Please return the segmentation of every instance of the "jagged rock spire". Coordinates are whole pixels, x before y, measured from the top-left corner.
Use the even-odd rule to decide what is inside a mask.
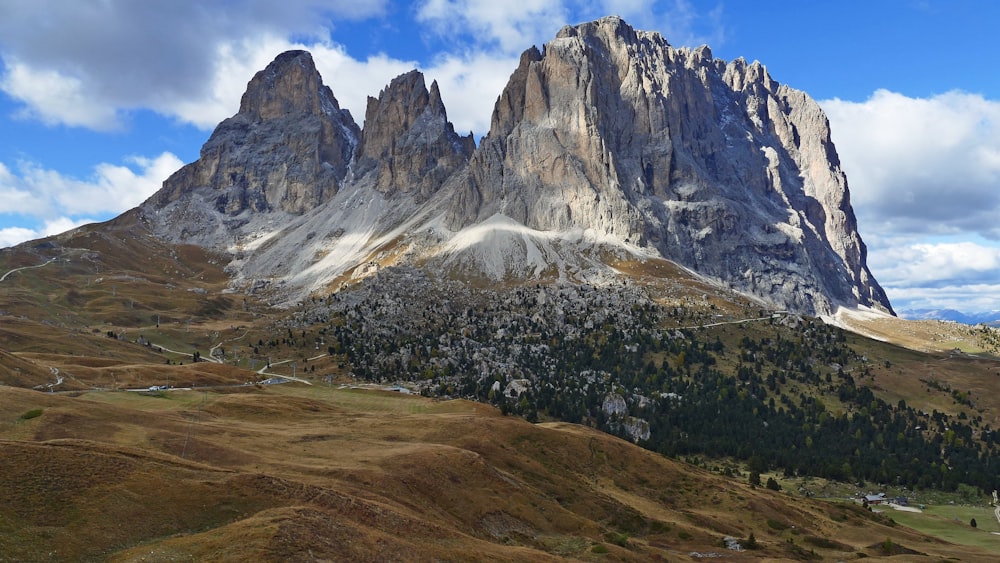
[[[399,192],[414,194],[424,200],[441,187],[446,179],[466,164],[474,149],[473,136],[459,137],[448,120],[437,83],[433,82],[428,92],[422,73],[414,70],[397,77],[375,98],[369,97],[362,137],[358,153],[356,173],[359,177],[375,170],[377,190],[387,194]]]
[[[265,120],[293,114],[307,114],[320,115],[331,110],[341,110],[338,103],[329,87],[324,85],[309,51],[292,50],[280,54],[263,70],[258,72],[250,81],[241,100],[239,113]]]

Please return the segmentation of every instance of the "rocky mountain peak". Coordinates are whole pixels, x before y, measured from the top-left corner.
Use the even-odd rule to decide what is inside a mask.
[[[239,113],[259,119],[271,119],[298,113],[318,115],[325,113],[330,114],[341,109],[330,88],[324,85],[310,53],[302,50],[293,50],[279,54],[264,70],[260,71],[251,79],[241,100]]]
[[[228,216],[238,216],[248,211],[256,213],[278,211],[301,215],[331,198],[339,189],[346,175],[360,135],[360,130],[347,110],[341,109],[330,88],[324,84],[309,53],[304,51],[288,51],[277,56],[274,61],[250,80],[237,114],[221,122],[202,148],[199,160],[184,167],[165,181],[162,189],[146,203],[149,208],[162,208],[195,192],[206,192],[214,208]],[[197,232],[216,231],[209,226],[198,226],[196,221],[181,221],[192,225],[186,236],[197,239]]]
[[[474,148],[473,136],[459,137],[448,120],[437,83],[433,82],[428,90],[421,72],[414,70],[397,77],[375,98],[369,97],[363,134],[360,143],[355,173],[359,178],[372,172],[375,176],[376,189],[387,194],[399,192],[413,194],[419,199],[425,199],[440,187],[446,179],[461,167],[465,166]]]
[[[890,310],[886,296],[866,268],[864,246],[858,234],[846,182],[830,138],[828,122],[817,104],[803,93],[776,83],[761,65],[715,60],[709,48],[675,49],[658,33],[636,31],[618,17],[610,17],[564,29],[541,50],[527,49],[496,104],[491,131],[473,156],[467,186],[453,200],[447,219],[454,229],[477,223],[499,214],[539,231],[590,232],[655,250],[661,255],[782,307],[813,313],[831,313],[839,304],[871,306]]]
[[[545,47],[526,49],[494,107],[490,130],[477,148],[471,136],[460,137],[449,122],[439,87],[415,70],[396,77],[367,105],[363,133],[321,79],[308,52],[292,51],[280,55],[250,81],[239,112],[221,123],[202,149],[201,158],[174,174],[144,207],[156,231],[168,239],[227,248],[240,239],[231,269],[244,280],[278,279],[288,293],[317,291],[345,274],[361,277],[389,259],[385,244],[401,249],[398,261],[496,280],[547,275],[582,280],[621,275],[611,267],[597,272],[608,256],[661,257],[778,308],[813,314],[832,313],[839,305],[892,309],[869,269],[826,116],[809,96],[775,81],[760,62],[716,60],[708,47],[674,49],[659,33],[635,30],[618,16],[563,28]],[[271,239],[258,251],[254,241],[265,231]]]

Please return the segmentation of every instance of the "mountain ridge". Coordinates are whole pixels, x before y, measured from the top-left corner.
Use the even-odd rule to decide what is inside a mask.
[[[761,64],[713,59],[709,48],[675,49],[658,33],[635,30],[618,17],[609,17],[565,28],[543,47],[526,49],[495,107],[490,131],[475,148],[473,139],[455,134],[435,82],[428,91],[419,70],[396,77],[376,98],[370,98],[363,129],[339,105],[305,51],[284,53],[251,80],[239,113],[221,123],[203,148],[201,158],[178,171],[139,209],[154,233],[169,240],[194,243],[230,253],[234,284],[274,291],[276,301],[292,303],[394,264],[418,265],[448,275],[482,277],[498,282],[549,278],[582,283],[620,278],[604,257],[664,258],[778,309],[832,315],[840,306],[872,308],[893,314],[888,299],[868,269],[847,186],[822,110],[804,93],[776,83]]]
[[[950,321],[970,325],[977,325],[982,324],[992,326],[996,326],[1000,325],[1000,311],[995,310],[989,311],[976,311],[970,312],[951,309],[922,309],[907,309],[900,311],[900,316],[907,319],[918,320],[933,320]]]

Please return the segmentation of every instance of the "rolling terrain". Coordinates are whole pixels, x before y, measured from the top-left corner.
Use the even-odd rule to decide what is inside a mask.
[[[30,266],[0,281],[2,405],[3,490],[12,492],[3,510],[0,549],[8,560],[70,559],[97,560],[397,560],[458,558],[465,560],[695,560],[697,554],[724,554],[728,559],[828,560],[881,555],[884,541],[933,557],[987,562],[997,555],[925,537],[848,502],[823,501],[747,485],[747,470],[738,459],[721,462],[736,473],[689,465],[690,454],[669,458],[582,425],[561,423],[544,410],[535,425],[484,404],[445,398],[462,394],[424,385],[438,399],[360,388],[363,379],[344,353],[329,354],[332,338],[318,343],[306,318],[320,309],[307,302],[291,310],[275,309],[231,290],[213,257],[194,248],[131,244],[128,237],[106,236],[106,251],[82,259],[78,237],[0,251],[0,271]],[[848,346],[871,359],[866,385],[879,397],[955,416],[965,411],[996,427],[1000,405],[990,389],[999,365],[989,357],[947,351],[956,347],[982,352],[989,344],[974,331],[926,330],[929,325],[892,319],[882,335],[910,334],[909,348],[848,333]],[[741,338],[783,331],[758,304],[662,261],[620,263],[638,282],[629,292],[655,286],[663,310],[686,309],[682,316],[663,315],[662,326],[695,327],[737,350]],[[726,536],[745,543],[752,532],[759,549],[737,553],[723,547]],[[800,391],[825,398],[832,413],[841,408],[822,387],[799,383]],[[379,287],[361,284],[337,297],[346,303]],[[277,385],[245,385],[270,379],[272,374],[303,380]],[[720,369],[736,369],[737,357],[719,355]],[[956,402],[955,391],[966,393],[970,403]],[[217,360],[193,362],[192,353]],[[405,376],[396,383],[414,388]]]
[[[58,559],[128,561],[216,560],[547,560],[694,560],[712,553],[733,560],[764,558],[775,560],[838,559],[877,555],[884,540],[927,556],[986,561],[995,555],[930,539],[850,503],[812,500],[761,488],[668,459],[602,433],[580,426],[557,423],[531,424],[468,401],[440,401],[389,392],[316,385],[311,387],[288,384],[230,392],[197,392],[46,394],[6,387],[0,391],[3,408],[0,479],[5,490],[0,547],[4,560]],[[745,542],[752,533],[758,546],[751,552],[725,550],[724,537]],[[15,414],[42,411],[26,419]]]
[[[825,116],[806,94],[775,82],[760,63],[716,60],[708,49],[674,49],[658,33],[640,32],[614,17],[563,29],[544,49],[528,48],[497,102],[490,133],[478,143],[454,133],[436,87],[414,70],[395,79],[371,102],[362,128],[342,109],[304,51],[285,52],[250,81],[239,112],[219,125],[195,162],[179,170],[148,201],[116,218],[0,252],[0,560],[176,561],[419,560],[832,560],[859,559],[993,561],[1000,551],[986,527],[942,538],[940,522],[916,532],[854,502],[862,492],[891,490],[917,498],[959,498],[983,508],[1000,472],[1000,330],[939,322],[899,320],[870,270]],[[838,493],[817,500],[812,482]]]

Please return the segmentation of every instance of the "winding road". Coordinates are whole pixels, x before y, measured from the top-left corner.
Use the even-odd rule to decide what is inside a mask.
[[[216,363],[224,363],[221,359],[215,357],[214,352],[225,343],[239,340],[249,335],[249,329],[239,336],[221,341],[210,347],[208,356],[199,356],[200,360]],[[295,360],[285,360],[264,366],[256,373],[312,385],[312,383],[304,379],[291,376],[268,373],[264,371],[269,367],[294,361]],[[44,267],[59,260],[57,256],[41,264],[16,268],[9,270],[0,277],[0,282],[5,281],[10,275],[24,270]],[[174,350],[149,341],[149,346],[162,351],[194,358],[194,354]],[[56,379],[55,383],[40,385],[36,388],[47,387],[51,390],[62,383],[64,379],[59,373],[59,369],[49,367]],[[321,354],[306,361],[312,361],[323,357],[328,354]],[[129,389],[133,391],[141,391],[145,389]]]
[[[788,313],[781,311],[765,317],[750,318],[730,321],[722,321],[692,326],[674,327],[678,330],[689,330],[712,327],[726,325],[744,324],[749,322],[768,321],[782,317]]]
[[[58,258],[51,258],[46,262],[41,264],[30,266],[26,266],[13,269],[0,276],[0,282],[5,281],[9,275],[24,270],[36,268],[40,268],[52,263],[58,260]]]

